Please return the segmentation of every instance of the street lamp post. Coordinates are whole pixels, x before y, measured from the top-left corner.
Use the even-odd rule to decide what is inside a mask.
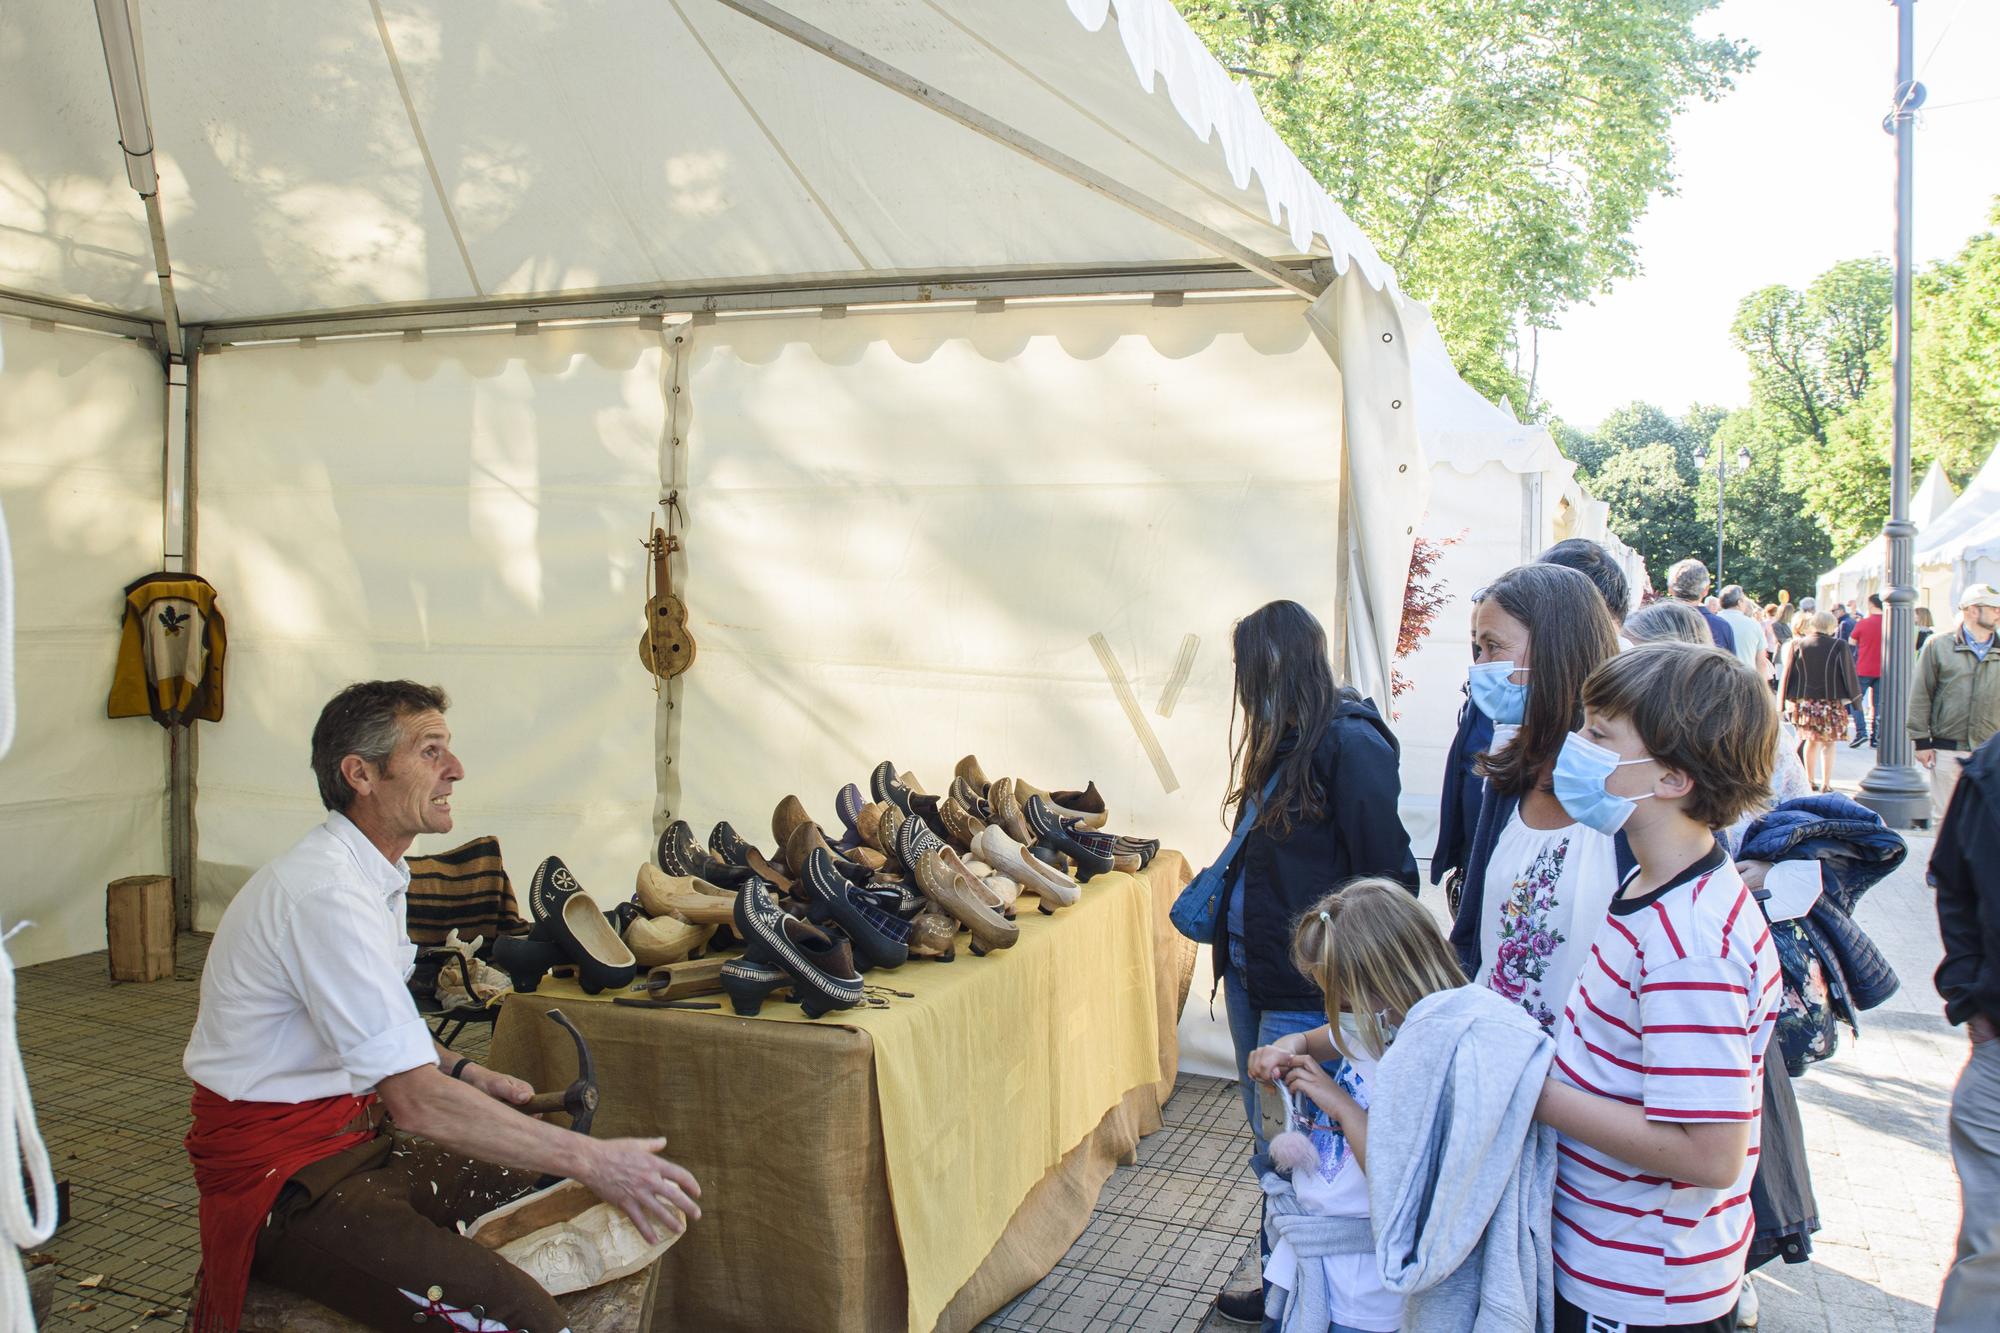
[[[1897,12],[1898,50],[1894,103],[1883,127],[1896,141],[1896,195],[1894,301],[1894,391],[1891,517],[1886,529],[1889,540],[1883,666],[1877,705],[1877,762],[1860,784],[1857,801],[1878,813],[1889,827],[1908,827],[1930,815],[1930,800],[1926,776],[1915,766],[1907,722],[1911,671],[1914,665],[1913,523],[1909,519],[1911,302],[1914,120],[1925,95],[1913,72],[1913,0],[1892,0]],[[1953,762],[1953,756],[1940,753],[1939,762]]]
[[[1724,584],[1723,567],[1725,508],[1725,483],[1727,471],[1727,458],[1719,449],[1715,456],[1715,472],[1718,490],[1717,501],[1716,559],[1713,571],[1713,583],[1718,589]],[[1748,470],[1753,460],[1747,446],[1739,448],[1735,459],[1736,471],[1740,474]],[[1706,447],[1697,447],[1693,456],[1697,471],[1705,469],[1708,456]]]

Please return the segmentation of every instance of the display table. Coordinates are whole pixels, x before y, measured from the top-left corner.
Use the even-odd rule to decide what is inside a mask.
[[[560,1006],[592,1047],[602,1097],[593,1135],[666,1137],[666,1152],[698,1178],[704,1217],[664,1257],[656,1309],[662,1327],[853,1330],[966,1330],[1046,1274],[1086,1226],[1103,1180],[1159,1122],[1177,1067],[1176,1023],[1194,952],[1169,924],[1167,908],[1190,874],[1182,856],[1163,850],[1145,873],[1093,879],[1077,905],[1045,917],[1024,897],[1015,947],[975,959],[963,943],[949,965],[917,960],[866,980],[909,996],[811,1021],[791,1002],[769,1001],[756,1019],[721,1011],[643,1010],[584,997],[573,983],[548,979],[535,994],[509,996],[492,1044],[493,1065],[545,1089],[564,1086],[576,1073],[573,1042],[542,1013]]]

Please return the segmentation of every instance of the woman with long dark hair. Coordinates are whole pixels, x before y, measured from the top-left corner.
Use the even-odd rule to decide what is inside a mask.
[[[1570,569],[1534,563],[1509,570],[1475,596],[1473,694],[1498,721],[1494,747],[1477,764],[1486,785],[1452,932],[1452,942],[1469,979],[1517,1002],[1545,1027],[1553,1026],[1618,885],[1613,836],[1575,820],[1554,794],[1557,757],[1581,721],[1582,683],[1597,666],[1619,653],[1616,628],[1592,582]]]
[[[1327,893],[1356,876],[1387,876],[1417,893],[1417,870],[1398,811],[1398,743],[1374,705],[1333,680],[1326,635],[1316,618],[1294,601],[1274,601],[1243,618],[1234,630],[1235,704],[1231,727],[1231,780],[1223,809],[1232,826],[1251,825],[1229,872],[1213,943],[1223,986],[1246,1116],[1259,1152],[1264,1150],[1256,1092],[1245,1072],[1250,1051],[1326,1023],[1321,991],[1292,963],[1291,944],[1298,917]],[[1226,1316],[1254,1321],[1263,1315],[1260,1292],[1226,1292],[1217,1304]]]

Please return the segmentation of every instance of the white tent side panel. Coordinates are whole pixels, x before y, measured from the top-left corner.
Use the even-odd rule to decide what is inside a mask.
[[[106,702],[119,641],[124,584],[161,566],[164,385],[158,360],[130,341],[0,320],[0,507],[4,507],[14,572],[17,735],[0,768],[0,844],[10,852],[5,890],[0,892],[0,931],[26,919],[36,924],[8,946],[19,964],[102,949],[105,941],[104,885],[118,876],[165,873],[165,732],[148,718],[108,720]]]
[[[1448,600],[1432,621],[1430,633],[1397,668],[1413,687],[1395,702],[1394,730],[1401,746],[1401,812],[1416,857],[1429,857],[1436,841],[1440,791],[1470,658],[1471,595],[1503,571],[1530,559],[1541,548],[1530,497],[1531,484],[1544,474],[1515,472],[1501,462],[1490,462],[1469,473],[1445,465],[1431,468],[1430,506],[1419,532],[1434,543],[1459,538],[1444,550],[1429,582],[1442,585]]]
[[[320,707],[340,687],[359,678],[406,677],[442,685],[453,699],[448,718],[466,775],[454,801],[454,831],[420,840],[414,851],[438,851],[480,834],[496,834],[519,891],[542,856],[557,852],[607,905],[629,896],[635,866],[650,854],[654,774],[653,691],[635,656],[646,586],[641,538],[656,511],[662,406],[660,333],[627,326],[593,329],[233,349],[199,364],[201,567],[230,607],[230,714],[202,736],[198,926],[211,927],[247,874],[324,817],[309,764],[309,737]]]
[[[834,792],[887,758],[941,792],[961,754],[978,753],[989,776],[1019,775],[1044,788],[1099,782],[1119,830],[1156,837],[1203,865],[1227,838],[1217,813],[1227,775],[1233,622],[1272,598],[1295,598],[1332,626],[1338,565],[1340,376],[1289,300],[1225,304],[1009,307],[1005,312],[920,311],[729,322],[690,330],[686,586],[699,653],[678,708],[678,810],[701,831],[723,817],[762,841],[778,799],[793,792],[831,829]],[[1184,1068],[1228,1068],[1227,1034],[1191,1002]],[[1135,727],[1092,640],[1098,636],[1142,713]],[[1191,648],[1191,667],[1176,687],[1176,667]]]

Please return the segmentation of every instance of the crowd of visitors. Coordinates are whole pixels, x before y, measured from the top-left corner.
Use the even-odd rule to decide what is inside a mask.
[[[1758,1321],[1748,1271],[1775,1257],[1803,1261],[1818,1223],[1791,1080],[1832,1049],[1834,1008],[1847,1019],[1894,990],[1895,978],[1848,914],[1861,891],[1905,856],[1905,845],[1870,812],[1832,791],[1834,747],[1880,741],[1884,638],[1880,597],[1859,614],[1784,595],[1763,606],[1689,559],[1668,571],[1666,597],[1635,607],[1623,573],[1594,542],[1566,541],[1471,596],[1471,660],[1447,765],[1429,881],[1445,886],[1447,925],[1416,903],[1416,867],[1397,815],[1396,737],[1373,706],[1332,680],[1320,627],[1295,603],[1272,603],[1239,625],[1229,813],[1252,830],[1223,874],[1216,938],[1263,1211],[1261,1283],[1219,1296],[1221,1314],[1278,1331],[1496,1327],[1719,1333]],[[1909,729],[1945,823],[1935,864],[1948,951],[1937,985],[1976,1044],[1953,1111],[1953,1141],[1969,1205],[1938,1328],[1975,1328],[2000,1297],[2000,870],[2000,758],[1979,746],[2000,730],[2000,592],[1974,587],[1951,634],[1925,634],[1913,670]],[[1429,1200],[1452,1170],[1454,1208],[1438,1211],[1405,1192],[1420,1177]],[[1803,947],[1841,976],[1841,995],[1815,990]]]

